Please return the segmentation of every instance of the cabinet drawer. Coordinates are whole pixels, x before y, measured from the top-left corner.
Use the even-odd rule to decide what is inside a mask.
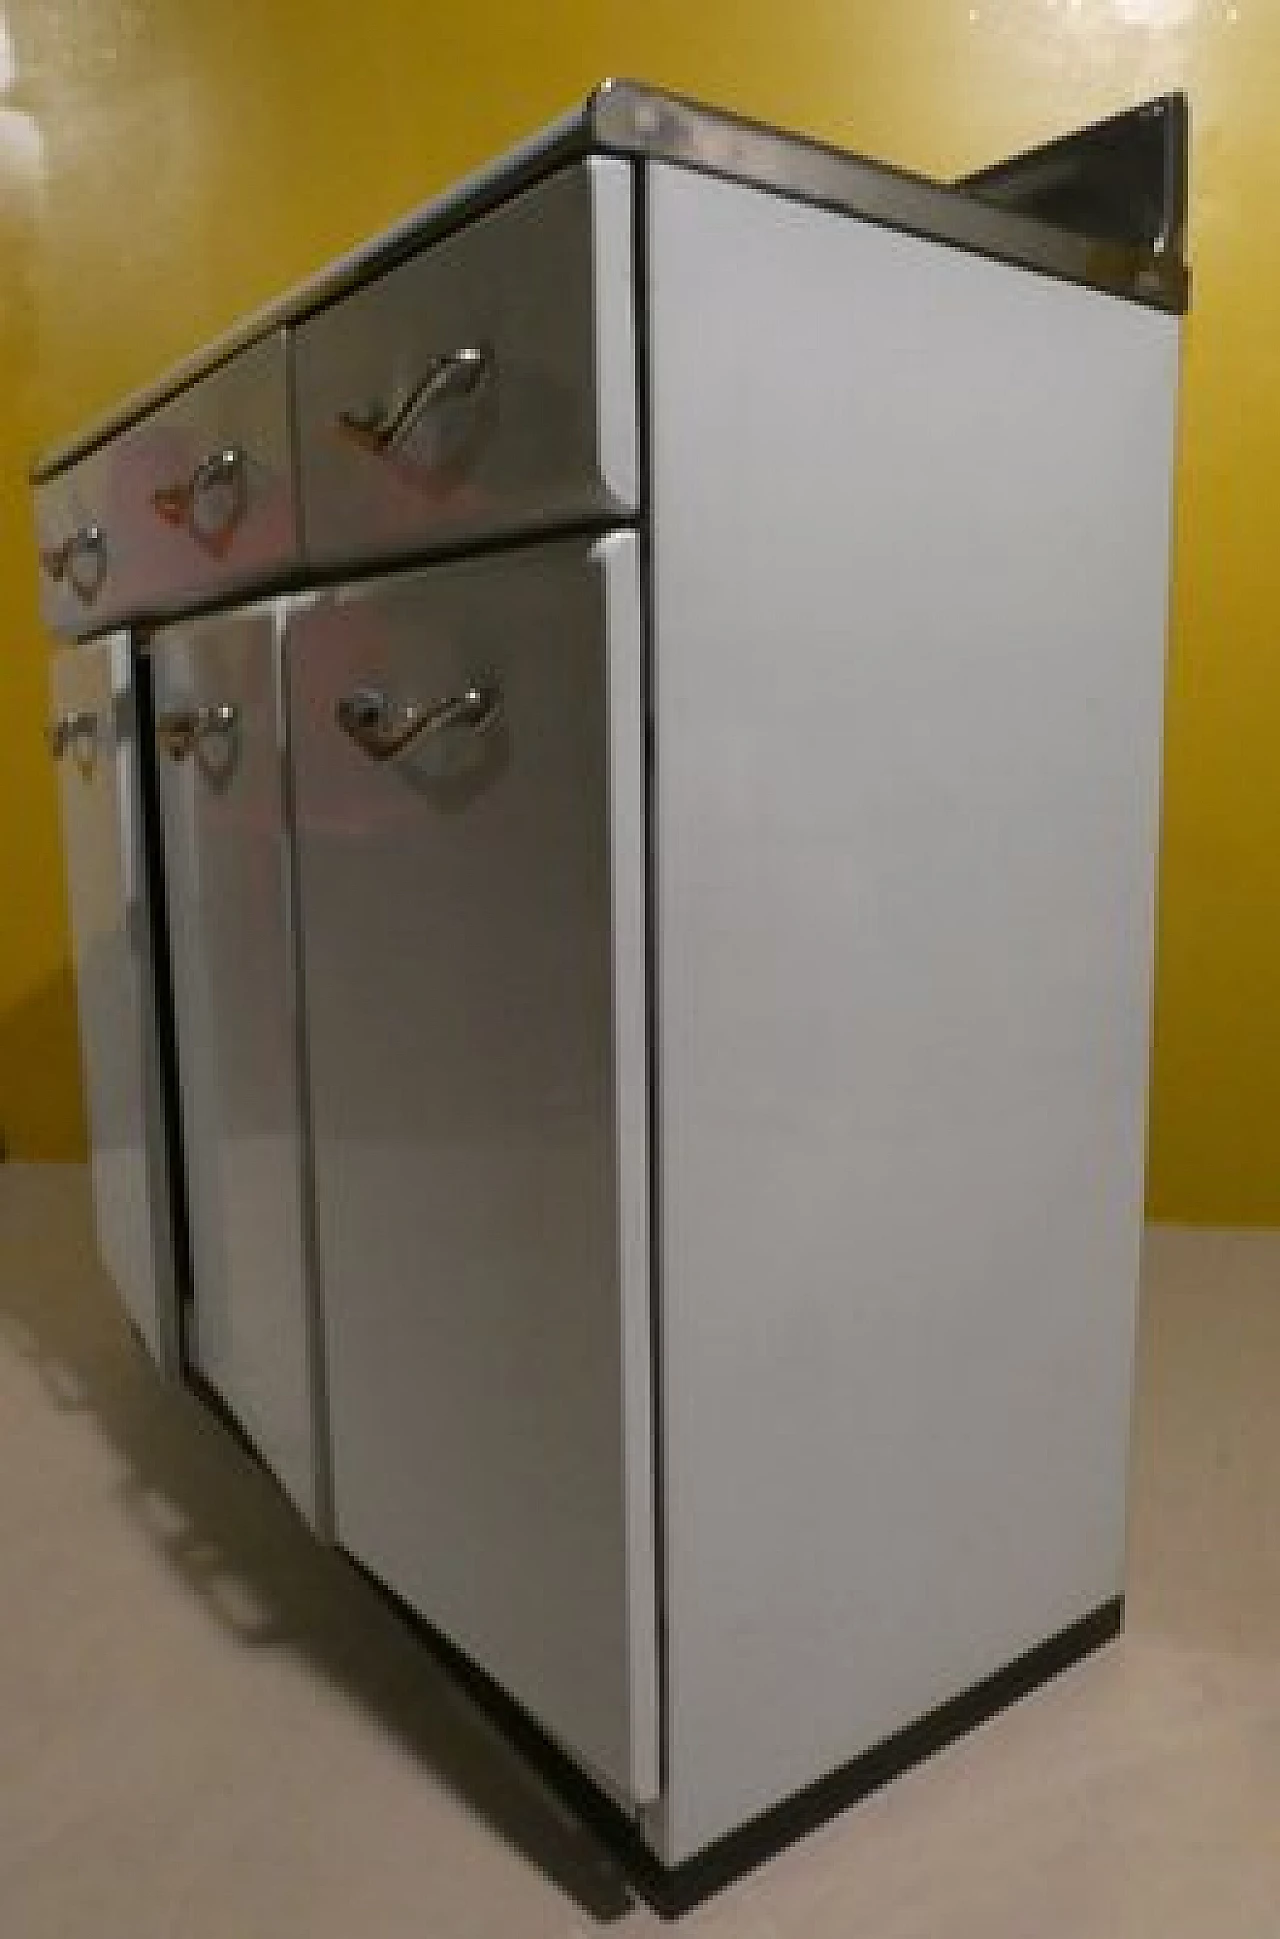
[[[301,476],[308,555],[326,565],[432,550],[481,535],[554,526],[594,515],[630,514],[638,504],[631,177],[623,161],[593,159],[568,169],[301,325],[296,341]]]
[[[261,340],[122,435],[108,447],[110,511],[118,530],[131,611],[158,614],[276,577],[298,557],[296,498],[292,473],[285,334],[281,331]]]
[[[37,489],[36,514],[42,573],[42,612],[52,631],[76,638],[124,618],[167,614],[280,576],[300,555],[292,468],[285,335],[276,331]]]

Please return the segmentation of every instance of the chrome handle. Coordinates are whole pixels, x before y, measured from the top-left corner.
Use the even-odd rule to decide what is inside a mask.
[[[217,554],[225,550],[248,507],[247,461],[243,449],[229,445],[205,457],[194,469],[189,480],[158,488],[152,493],[151,504],[157,516],[172,526],[185,527],[196,541]]]
[[[46,726],[46,743],[53,758],[58,761],[70,750],[76,750],[77,756],[85,741],[96,745],[97,714],[90,710],[72,710],[59,715]]]
[[[91,604],[96,600],[106,576],[107,560],[105,536],[100,526],[95,523],[81,527],[58,547],[42,548],[40,555],[42,566],[51,579],[59,583],[65,578],[82,603]]]
[[[426,374],[397,408],[375,405],[361,412],[343,410],[335,420],[340,433],[375,454],[388,454],[404,443],[421,421],[439,406],[478,394],[496,374],[496,360],[491,349],[484,346],[464,346],[433,358]]]
[[[217,734],[229,734],[238,721],[238,709],[230,702],[168,711],[158,716],[156,723],[156,738],[163,751],[173,760],[180,761],[188,757],[206,737]]]
[[[338,700],[334,713],[338,725],[370,759],[381,762],[394,758],[424,738],[435,738],[465,727],[476,737],[490,733],[503,719],[504,704],[500,686],[491,675],[468,685],[461,694],[422,706],[410,701],[397,706],[386,694],[374,689],[361,689]]]
[[[247,470],[244,452],[239,447],[229,446],[206,457],[192,474],[190,523],[195,536],[211,543],[225,542],[242,519],[247,508]]]

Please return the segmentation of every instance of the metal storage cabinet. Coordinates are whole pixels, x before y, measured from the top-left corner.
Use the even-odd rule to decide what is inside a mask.
[[[544,1755],[574,1760],[636,1874],[662,1903],[685,1902],[1119,1627],[1151,978],[1164,630],[1186,181],[1186,104],[1166,99],[948,189],[622,82],[299,291],[46,463],[36,485],[48,615],[69,633],[147,616],[159,695],[164,836],[195,1274],[183,1348],[193,1381],[220,1394],[322,1533],[343,1545],[540,1726]],[[138,1266],[159,1174],[143,1168],[151,993],[128,884],[150,793],[88,763],[91,666],[112,667],[112,729],[130,749],[140,660],[123,640],[60,659],[66,811],[103,1239],[152,1343],[178,1340],[177,1312]],[[114,1169],[103,1096],[124,1099],[129,1162]]]

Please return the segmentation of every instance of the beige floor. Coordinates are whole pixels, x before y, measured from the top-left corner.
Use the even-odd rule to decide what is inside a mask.
[[[83,1175],[0,1168],[0,1939],[532,1939],[592,1931],[603,1917],[635,1936],[657,1923],[629,1903],[612,1868],[444,1680],[376,1596],[299,1532],[266,1483],[188,1401],[159,1391],[125,1332],[91,1257]],[[1280,1936],[1280,1237],[1159,1232],[1147,1247],[1129,1633],[1123,1642],[848,1814],[684,1922],[690,1935],[874,1935],[876,1939],[1182,1939]]]

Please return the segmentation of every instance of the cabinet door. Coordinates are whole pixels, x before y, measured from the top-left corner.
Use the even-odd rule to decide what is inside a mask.
[[[191,1233],[193,1296],[187,1348],[192,1366],[228,1407],[295,1501],[314,1520],[321,1512],[319,1406],[305,1224],[304,1145],[291,938],[277,686],[278,652],[275,611],[266,607],[163,631],[153,646],[156,721]]]
[[[621,534],[423,571],[323,595],[290,619],[286,643],[337,1539],[498,1682],[589,1768],[629,1799],[651,1797],[658,1781],[648,1258],[639,620],[635,539]]]
[[[60,795],[97,1237],[100,1255],[147,1347],[166,1373],[177,1371],[179,1340],[174,1246],[144,850],[135,661],[124,634],[54,655],[51,674],[51,745],[59,761]]]

